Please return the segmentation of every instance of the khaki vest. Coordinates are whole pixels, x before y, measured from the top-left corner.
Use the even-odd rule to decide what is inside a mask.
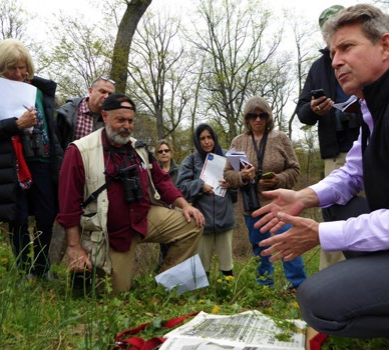
[[[83,248],[85,249],[94,266],[100,269],[103,269],[105,273],[110,274],[112,267],[108,252],[109,252],[109,240],[107,228],[107,218],[109,202],[106,189],[98,195],[97,200],[89,203],[85,208],[80,222],[81,230],[81,240]],[[103,127],[95,132],[85,137],[75,141],[72,143],[79,149],[82,159],[85,172],[85,177],[84,200],[88,198],[92,193],[105,184],[105,177],[104,172],[105,168],[103,147],[101,134]],[[154,192],[153,198],[159,201],[159,195],[151,178],[150,170],[152,166],[149,162],[148,150],[144,147],[140,147],[135,150],[146,166],[149,176],[149,182]],[[131,138],[132,145],[135,145],[137,139]]]

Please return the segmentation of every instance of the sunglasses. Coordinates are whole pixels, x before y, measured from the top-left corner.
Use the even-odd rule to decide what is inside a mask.
[[[256,120],[258,118],[262,119],[266,119],[270,116],[266,113],[262,112],[258,114],[254,113],[247,113],[246,116],[247,119],[251,119]]]
[[[92,82],[92,86],[100,80],[105,80],[103,81],[109,82],[114,85],[117,83],[113,80],[106,77],[100,76],[98,77]]]
[[[165,153],[169,153],[170,151],[170,149],[165,149],[161,150],[158,150],[157,153],[160,154]]]

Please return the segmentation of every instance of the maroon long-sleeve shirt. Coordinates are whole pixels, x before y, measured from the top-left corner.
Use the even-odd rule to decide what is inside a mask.
[[[143,193],[143,199],[126,204],[123,192],[123,182],[119,179],[111,181],[108,186],[107,192],[109,203],[107,223],[110,244],[114,250],[125,252],[129,250],[133,233],[137,232],[144,236],[147,231],[147,216],[150,206],[148,194],[148,178],[147,171],[142,163],[141,159],[135,152],[130,142],[119,149],[108,147],[103,133],[102,133],[104,148],[104,159],[106,166],[106,173],[115,175],[120,167],[137,164],[136,172],[138,173]],[[85,172],[80,152],[75,145],[70,145],[66,151],[60,174],[59,199],[59,213],[56,219],[63,227],[67,228],[79,225],[83,211],[80,206],[84,199]],[[151,173],[154,183],[164,202],[170,204],[183,194],[175,187],[168,174],[159,167],[156,161],[152,161]]]

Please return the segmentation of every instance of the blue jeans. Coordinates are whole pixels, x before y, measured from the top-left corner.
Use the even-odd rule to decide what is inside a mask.
[[[250,242],[252,245],[254,255],[260,258],[260,262],[257,268],[258,274],[257,281],[262,284],[272,286],[274,283],[273,271],[274,271],[273,263],[269,261],[270,256],[261,256],[261,252],[268,247],[260,247],[259,243],[263,240],[271,236],[270,232],[262,233],[257,229],[254,228],[254,224],[260,219],[245,215],[244,218],[248,229]],[[285,275],[287,279],[291,284],[290,288],[297,288],[306,278],[306,274],[302,258],[301,256],[297,258],[287,262],[282,261]],[[280,234],[286,231],[292,227],[290,224],[286,224],[274,234]]]

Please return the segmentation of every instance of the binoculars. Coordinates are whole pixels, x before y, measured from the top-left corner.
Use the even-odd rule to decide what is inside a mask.
[[[36,128],[35,127],[32,131],[28,130],[24,130],[22,136],[21,134],[21,139],[23,150],[23,151],[25,158],[42,157],[44,154],[43,136],[43,132],[40,130]]]
[[[125,199],[126,203],[131,203],[139,200],[143,198],[143,192],[140,181],[138,173],[136,169],[138,165],[134,164],[126,168],[122,169],[118,172],[119,179],[123,182],[124,194]]]
[[[244,205],[244,210],[247,212],[252,212],[260,208],[260,206],[258,198],[257,188],[257,184],[254,180],[254,182],[250,182],[247,184],[241,187],[243,203]]]

